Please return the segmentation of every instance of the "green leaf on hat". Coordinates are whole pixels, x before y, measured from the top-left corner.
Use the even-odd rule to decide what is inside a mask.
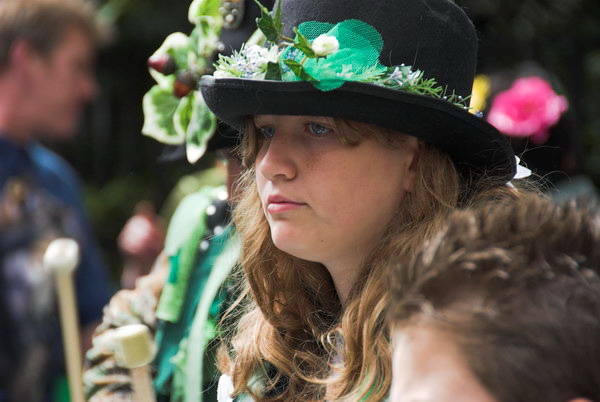
[[[184,141],[184,137],[175,129],[174,120],[175,113],[180,104],[180,100],[173,95],[172,90],[173,77],[164,77],[171,78],[171,85],[168,90],[163,88],[159,85],[153,86],[145,95],[143,99],[144,124],[142,130],[143,134],[153,138],[160,142],[173,145],[180,144]]]
[[[281,32],[283,27],[283,25],[281,21],[281,1],[279,1],[277,7],[275,11],[274,20],[274,25],[278,33],[278,36],[281,36]]]
[[[269,62],[267,65],[267,69],[265,75],[265,79],[268,80],[274,80],[281,81],[281,72],[280,67],[278,63]]]
[[[256,4],[260,7],[261,12],[261,16],[257,20],[257,24],[258,28],[262,31],[268,41],[275,43],[277,43],[281,35],[281,31],[283,26],[281,22],[281,2],[278,3],[278,7],[273,17],[267,8],[262,5],[258,0],[255,0]]]
[[[294,60],[291,60],[287,59],[289,60],[284,60],[284,63],[291,69],[295,76],[299,78],[304,81],[315,81],[315,80],[312,76],[307,73],[302,64]]]
[[[186,139],[186,150],[187,158],[190,163],[195,163],[205,153],[208,142],[215,132],[217,127],[217,120],[215,116],[210,110],[204,101],[200,92],[195,91],[192,104],[192,115],[187,128]]]
[[[296,33],[294,44],[295,47],[303,52],[307,57],[312,58],[317,57],[312,47],[310,42],[303,34],[299,32],[297,28],[294,28],[294,32]]]

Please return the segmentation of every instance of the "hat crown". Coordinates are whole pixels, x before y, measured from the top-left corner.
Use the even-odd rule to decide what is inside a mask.
[[[464,97],[470,95],[475,74],[477,54],[477,36],[472,23],[462,9],[450,0],[400,0],[386,1],[342,0],[279,0],[281,4],[283,28],[283,35],[294,37],[293,29],[305,21],[317,21],[335,24],[345,20],[357,19],[372,25],[382,35],[384,46],[379,62],[388,66],[406,64],[424,72],[425,78],[434,78],[439,86],[447,87],[449,93],[454,92]]]

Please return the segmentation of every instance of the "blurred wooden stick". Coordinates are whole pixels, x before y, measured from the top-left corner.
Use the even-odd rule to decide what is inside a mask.
[[[44,266],[53,273],[58,297],[62,335],[70,394],[72,402],[84,402],[84,396],[82,382],[82,362],[77,307],[73,282],[73,273],[79,261],[79,246],[73,239],[61,238],[51,242],[44,255]]]

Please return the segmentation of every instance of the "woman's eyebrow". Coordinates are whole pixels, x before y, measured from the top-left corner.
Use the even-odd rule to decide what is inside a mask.
[[[272,119],[271,119],[267,117],[255,117],[254,116],[253,121],[255,125],[271,123],[273,122]]]
[[[337,128],[336,120],[330,117],[320,116],[306,116],[302,121],[303,124],[309,123],[313,123],[324,124],[332,127],[333,128]]]
[[[304,120],[315,120],[328,122],[332,123],[336,120],[334,118],[326,116],[304,116]]]

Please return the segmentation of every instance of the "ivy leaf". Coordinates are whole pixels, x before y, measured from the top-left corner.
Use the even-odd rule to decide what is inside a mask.
[[[172,89],[164,89],[159,85],[155,85],[146,93],[143,99],[144,124],[142,129],[142,133],[159,141],[168,144],[181,144],[184,140],[182,133],[177,131],[174,124],[174,119],[175,113],[180,105],[180,100],[173,95]]]
[[[195,96],[194,91],[188,96],[181,98],[180,102],[174,114],[173,119],[174,127],[177,134],[179,138],[185,138],[188,127],[192,118],[193,108],[193,100]]]
[[[312,48],[311,44],[307,38],[303,34],[299,32],[297,28],[293,28],[296,35],[294,46],[295,47],[304,53],[307,57],[312,58],[318,57]]]
[[[289,59],[284,61],[284,62],[292,71],[297,77],[304,81],[316,81],[315,79],[306,72],[302,64],[301,64],[294,60],[289,60]]]
[[[196,163],[205,152],[207,148],[208,140],[214,135],[217,125],[217,121],[215,116],[210,110],[204,101],[200,92],[196,91],[191,107],[193,111],[187,130],[186,137],[186,152],[187,158],[190,163]]]
[[[282,76],[280,67],[278,63],[268,62],[265,77],[266,80],[275,80],[280,81],[282,80]]]
[[[261,16],[257,20],[257,24],[258,28],[262,31],[265,36],[267,40],[273,43],[277,43],[280,37],[281,33],[282,26],[281,19],[281,8],[280,1],[278,8],[275,13],[275,18],[270,14],[269,10],[265,7],[257,0],[255,0],[261,11]]]
[[[201,59],[210,58],[216,49],[218,45],[221,28],[221,21],[217,18],[207,17],[199,22],[191,33],[190,36],[190,40],[195,47],[197,53],[200,57],[197,62]],[[201,61],[206,65],[206,59]]]
[[[203,17],[221,17],[219,10],[221,4],[221,0],[193,0],[189,7],[188,14],[188,18],[191,23],[197,25]]]

